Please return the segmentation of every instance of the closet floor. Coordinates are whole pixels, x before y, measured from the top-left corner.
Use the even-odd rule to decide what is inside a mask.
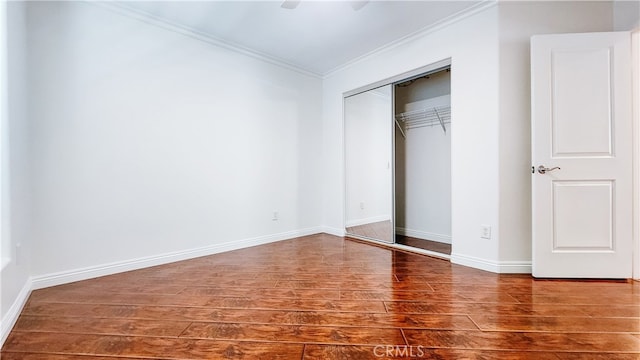
[[[33,359],[61,360],[116,359],[379,359],[392,358],[467,359],[638,359],[640,355],[640,283],[632,281],[599,281],[535,280],[529,275],[501,275],[456,265],[444,260],[320,234],[33,291],[16,324],[5,343],[1,354],[2,360]]]
[[[425,250],[436,252],[443,254],[451,255],[451,244],[428,240],[421,239],[400,235],[396,235],[396,243],[413,247]]]

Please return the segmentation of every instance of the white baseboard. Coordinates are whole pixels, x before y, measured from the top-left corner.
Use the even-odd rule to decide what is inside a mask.
[[[385,221],[390,221],[389,215],[378,215],[380,216],[375,216],[367,218],[351,220],[346,222],[346,227],[351,227],[363,225],[373,223]]]
[[[470,267],[496,273],[502,273],[506,274],[510,273],[517,274],[532,274],[532,266],[531,261],[501,261],[497,262],[479,258],[453,253],[450,259],[451,263]]]
[[[3,346],[5,341],[10,333],[18,318],[22,310],[28,299],[32,289],[32,282],[30,278],[28,278],[15,300],[5,315],[1,320],[0,333],[0,347]]]
[[[428,232],[417,230],[409,229],[401,227],[396,227],[396,232],[397,234],[416,238],[435,241],[450,244],[452,244],[451,235],[440,234]]]
[[[346,233],[345,230],[345,229],[336,228],[327,226],[323,226],[319,229],[321,229],[320,233],[321,232],[331,235],[340,237],[344,237]]]
[[[34,290],[68,283],[78,281],[154,266],[225,252],[294,238],[323,232],[325,228],[319,227],[309,228],[246,239],[227,242],[204,247],[127,260],[83,268],[64,271],[55,273],[33,276],[31,279],[31,289]]]

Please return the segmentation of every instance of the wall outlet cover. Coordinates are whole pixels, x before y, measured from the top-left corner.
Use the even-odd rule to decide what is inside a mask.
[[[481,232],[480,237],[484,239],[491,239],[491,226],[487,225],[481,225]]]

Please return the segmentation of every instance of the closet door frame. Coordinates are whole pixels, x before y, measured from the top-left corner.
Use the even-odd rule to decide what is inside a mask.
[[[408,246],[397,244],[395,240],[396,236],[395,228],[396,206],[395,196],[396,192],[395,127],[395,85],[424,75],[452,67],[452,62],[450,57],[437,62],[426,65],[419,68],[360,87],[343,93],[343,132],[345,127],[344,100],[349,97],[355,95],[387,85],[391,85],[391,107],[392,109],[389,120],[393,126],[389,136],[391,136],[391,143],[390,156],[392,196],[391,202],[392,206],[391,212],[392,216],[391,222],[392,226],[392,239],[391,243],[375,240],[369,238],[356,236],[346,233],[347,213],[346,201],[347,197],[346,187],[346,143],[343,135],[343,180],[344,184],[343,221],[346,236],[357,238],[361,240],[370,241],[384,244],[403,249],[422,253],[423,251]],[[426,251],[430,255],[434,255],[438,256],[437,253]],[[448,259],[450,257],[443,254],[443,257]]]

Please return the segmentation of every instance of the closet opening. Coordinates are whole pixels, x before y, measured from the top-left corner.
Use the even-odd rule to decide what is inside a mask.
[[[444,60],[344,93],[343,104],[345,192],[344,217],[345,235],[352,238],[382,243],[386,246],[449,259],[452,251],[451,156],[451,59]]]
[[[394,147],[394,157],[395,169],[394,173],[395,243],[429,251],[450,255],[452,239],[451,210],[451,70],[450,66],[403,80],[394,84],[394,120],[395,124]]]

